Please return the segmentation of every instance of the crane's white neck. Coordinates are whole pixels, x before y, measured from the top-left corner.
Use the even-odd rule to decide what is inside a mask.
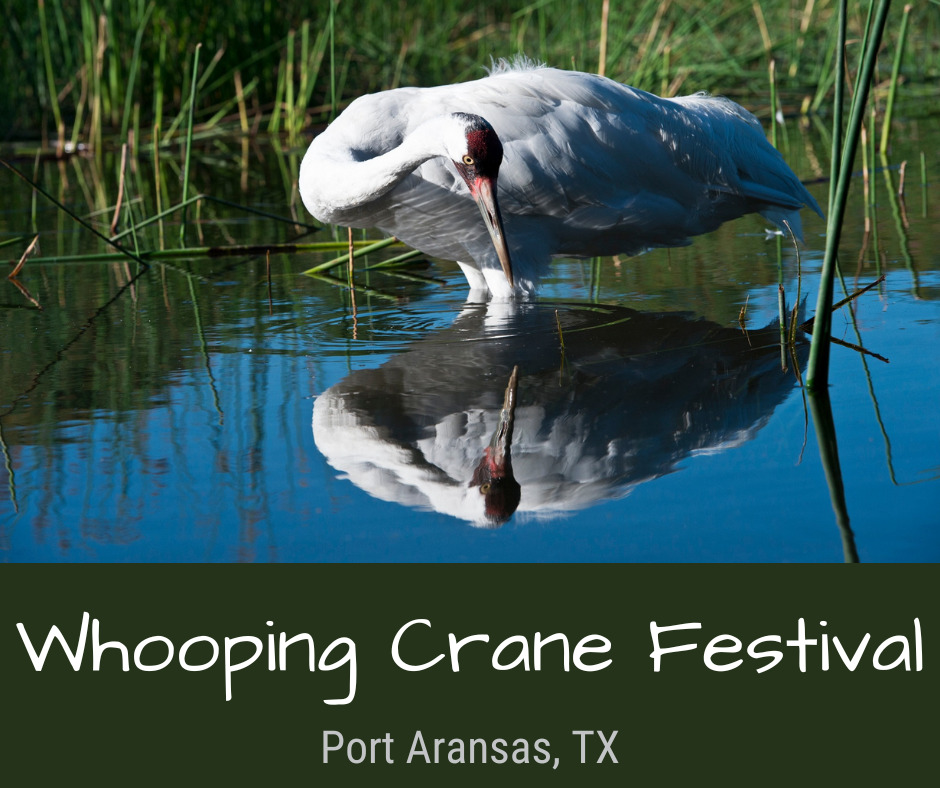
[[[467,145],[461,130],[451,115],[443,115],[422,124],[405,137],[399,145],[386,152],[367,158],[361,158],[339,134],[331,134],[332,126],[313,140],[301,164],[299,186],[302,199],[309,212],[319,220],[330,223],[349,222],[349,213],[366,206],[389,191],[424,162],[438,156],[454,156],[453,151]]]

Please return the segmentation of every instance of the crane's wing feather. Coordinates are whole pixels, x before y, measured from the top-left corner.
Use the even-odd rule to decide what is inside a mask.
[[[675,99],[663,99],[598,76],[546,68],[505,71],[485,79],[442,88],[409,91],[405,96],[409,112],[401,135],[440,112],[461,111],[483,115],[491,123],[504,144],[504,158],[500,173],[500,199],[503,212],[512,216],[558,217],[562,239],[573,234],[571,247],[583,243],[583,233],[622,228],[620,243],[635,237],[631,251],[654,245],[671,244],[712,229],[746,212],[765,211],[773,218],[791,213],[791,226],[799,227],[798,210],[805,204],[819,212],[818,205],[765,137],[757,119],[732,101],[702,94]],[[465,191],[451,164],[437,158],[421,166],[420,178],[457,194]]]

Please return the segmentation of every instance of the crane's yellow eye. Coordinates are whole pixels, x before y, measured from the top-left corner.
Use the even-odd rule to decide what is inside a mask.
[[[486,482],[479,487],[479,492],[484,495],[488,494],[490,490],[490,483]],[[467,157],[464,159],[468,158],[470,157]]]
[[[472,166],[476,163],[473,157],[469,155],[465,155],[462,160],[465,165]]]

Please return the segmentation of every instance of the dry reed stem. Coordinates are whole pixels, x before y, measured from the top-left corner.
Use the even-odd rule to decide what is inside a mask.
[[[10,280],[14,280],[25,264],[27,258],[34,250],[37,245],[40,236],[37,234],[22,255],[14,269],[9,273],[7,278]]]
[[[599,56],[598,75],[605,76],[606,69],[608,29],[610,4],[609,0],[603,0],[602,6],[599,51]]]
[[[245,103],[243,85],[240,70],[234,71],[234,79],[241,131],[246,135],[249,133],[249,128],[247,112],[247,108]]]
[[[121,159],[117,199],[114,213],[110,227],[110,232],[113,237],[116,233],[117,225],[119,220],[122,207],[125,189],[125,176],[128,144],[123,142],[121,152]]]

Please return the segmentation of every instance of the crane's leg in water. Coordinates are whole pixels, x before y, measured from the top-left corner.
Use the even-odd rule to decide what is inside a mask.
[[[485,302],[489,296],[489,288],[481,270],[475,264],[459,262],[458,263],[468,282],[470,289],[467,300],[474,303],[481,302]]]

